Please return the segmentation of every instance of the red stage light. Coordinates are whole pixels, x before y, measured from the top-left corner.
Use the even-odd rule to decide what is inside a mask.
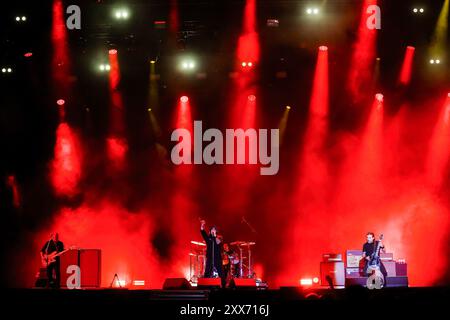
[[[180,99],[181,102],[183,103],[187,103],[189,100],[190,99],[186,96],[182,96]]]
[[[249,101],[255,101],[256,100],[256,96],[254,95],[249,95],[248,98]]]
[[[65,100],[62,99],[58,99],[60,100],[57,100],[57,103],[59,106],[63,106],[65,104]]]
[[[378,92],[375,96],[376,100],[380,102],[383,102],[384,97],[383,94],[379,93]]]
[[[408,85],[410,83],[412,71],[413,61],[414,56],[415,48],[409,45],[406,49],[405,55],[400,75],[400,83],[404,85]]]
[[[28,52],[24,54],[24,57],[28,58],[32,56],[33,54],[30,52]]]
[[[327,51],[328,49],[328,47],[326,46],[320,46],[319,49],[321,51]]]
[[[110,49],[109,52],[110,55],[114,55],[117,54],[117,50],[115,49]]]

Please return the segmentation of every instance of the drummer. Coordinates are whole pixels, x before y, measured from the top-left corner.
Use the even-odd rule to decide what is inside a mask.
[[[239,267],[238,269],[239,262],[239,258],[237,257],[237,253],[231,249],[228,243],[224,243],[223,246],[222,255],[224,279],[225,279],[228,284],[232,277],[234,277],[238,276]]]

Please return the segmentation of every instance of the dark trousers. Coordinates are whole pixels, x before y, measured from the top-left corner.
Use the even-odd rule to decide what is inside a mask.
[[[47,275],[49,283],[49,287],[55,288],[59,288],[60,286],[60,265],[59,261],[52,263],[47,266]]]

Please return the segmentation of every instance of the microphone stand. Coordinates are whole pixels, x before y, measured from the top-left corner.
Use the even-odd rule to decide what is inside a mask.
[[[245,216],[243,216],[241,220],[241,223],[245,223],[253,233],[257,234],[257,231],[253,227],[245,218]]]

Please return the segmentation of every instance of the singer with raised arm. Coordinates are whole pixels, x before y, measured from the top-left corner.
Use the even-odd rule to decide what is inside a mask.
[[[207,248],[206,253],[206,264],[204,278],[214,278],[218,277],[222,278],[222,265],[221,246],[221,242],[217,235],[217,230],[215,226],[210,226],[209,235],[205,230],[206,221],[201,219],[201,234],[206,243]]]

